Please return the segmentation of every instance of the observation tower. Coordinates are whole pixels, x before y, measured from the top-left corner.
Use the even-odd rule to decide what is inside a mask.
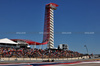
[[[43,45],[47,44],[47,48],[52,49],[54,46],[54,10],[56,10],[56,8],[58,5],[54,3],[48,3],[50,4],[46,4],[45,9],[45,14],[44,23],[44,27],[43,40],[40,44],[40,42],[36,42],[31,40],[21,39],[10,39],[16,42],[21,42],[21,43],[25,42],[30,45]]]
[[[53,48],[54,46],[54,10],[56,10],[56,8],[58,5],[54,3],[50,3],[46,5],[45,8],[45,16],[44,29],[43,42],[44,42],[48,41],[47,46],[47,48]]]

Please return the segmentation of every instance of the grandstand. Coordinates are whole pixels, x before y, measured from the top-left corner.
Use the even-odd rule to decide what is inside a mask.
[[[48,49],[43,50],[41,49],[34,49],[34,50],[30,48],[9,48],[5,47],[7,48],[3,47],[1,48],[0,49],[0,57],[2,58],[6,58],[4,57],[8,58],[6,57],[13,58],[37,58],[35,57],[39,58],[43,58],[41,57],[46,58],[53,58],[51,57],[56,58],[71,58],[76,57],[80,57],[84,54],[80,54],[80,53],[68,50],[50,50],[50,54],[48,50]]]

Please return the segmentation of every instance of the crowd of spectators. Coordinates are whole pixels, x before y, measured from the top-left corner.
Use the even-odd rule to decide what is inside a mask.
[[[44,49],[46,50],[40,49],[34,49],[28,48],[30,49],[26,48],[18,48],[20,49],[16,48],[18,49],[14,48],[0,48],[0,57],[3,58],[1,57],[5,57],[9,58],[7,57],[12,58],[16,58],[14,57],[19,58],[49,58],[47,57],[52,58],[69,58],[76,57],[80,57],[83,55],[81,54],[80,53],[68,50],[61,50],[55,49],[57,50],[52,50]]]

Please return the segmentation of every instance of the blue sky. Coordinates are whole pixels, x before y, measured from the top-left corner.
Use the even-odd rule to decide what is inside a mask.
[[[58,6],[56,11],[55,9],[54,21],[55,36],[55,47],[56,47],[60,44],[64,43],[69,45],[69,49],[75,51],[81,52],[82,53],[86,53],[86,49],[85,49],[84,45],[88,45],[87,46],[89,50],[89,53],[100,53],[100,0],[0,0],[0,38],[19,39],[28,39],[39,42],[42,42],[43,35],[39,33],[43,32],[44,23],[45,5],[51,2],[55,3],[59,5],[59,8]],[[69,32],[71,34],[68,34]],[[20,33],[22,34],[17,34]],[[67,34],[65,34],[66,32]]]

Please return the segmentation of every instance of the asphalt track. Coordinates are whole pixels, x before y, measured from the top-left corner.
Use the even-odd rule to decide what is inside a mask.
[[[87,64],[76,64],[64,65],[50,65],[51,66],[100,66],[100,64],[94,63],[88,64],[90,63],[85,63]],[[49,65],[48,65],[48,66],[49,66]]]
[[[42,65],[45,66],[100,66],[100,61],[91,61],[87,62],[75,62],[62,64],[54,65]]]
[[[87,61],[79,62],[81,61],[78,61],[74,62],[62,62],[64,63],[60,62],[62,63],[58,62],[60,63],[56,62],[58,63],[53,62],[47,63],[49,62],[37,63],[18,63],[12,64],[14,63],[10,64],[0,64],[0,66],[100,66],[100,61]]]
[[[88,64],[82,64],[70,65],[66,65],[69,66],[100,66],[100,64],[94,63],[90,63],[92,64],[86,63]]]

